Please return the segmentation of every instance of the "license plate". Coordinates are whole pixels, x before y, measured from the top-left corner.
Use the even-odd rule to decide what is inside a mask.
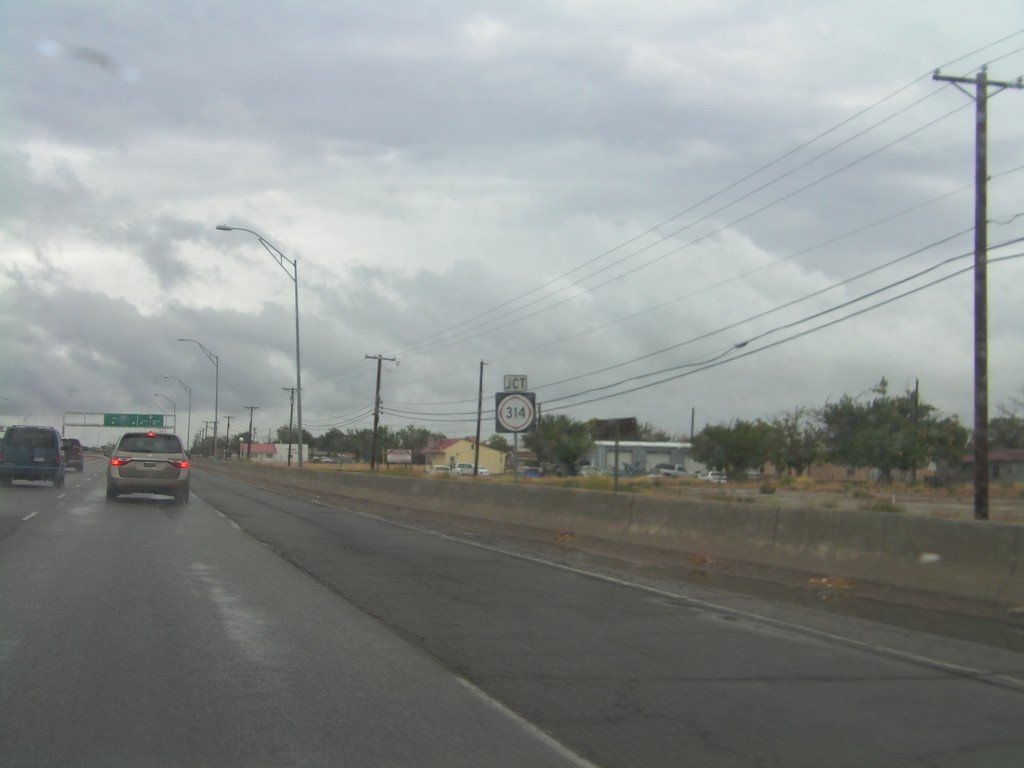
[[[45,462],[46,458],[47,457],[39,456],[33,456],[32,459],[33,462],[41,463]]]
[[[152,462],[146,461],[148,462],[143,462],[143,465],[144,469],[155,469],[156,467],[156,462]]]

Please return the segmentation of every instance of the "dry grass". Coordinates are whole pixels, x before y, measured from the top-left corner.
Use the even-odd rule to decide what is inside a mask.
[[[823,509],[886,511],[891,513],[926,515],[950,519],[970,519],[973,515],[974,488],[970,482],[937,488],[899,483],[885,485],[833,481],[820,482],[808,477],[761,478],[728,482],[722,485],[711,485],[697,478],[639,477],[619,477],[619,492],[671,498],[686,498],[711,502],[734,502],[768,507],[801,506]],[[989,489],[991,520],[1024,523],[1024,484],[994,484]],[[418,477],[435,481],[512,483],[515,479],[512,473],[473,477],[431,476],[423,466],[380,465],[377,474],[399,477]],[[518,478],[522,484],[612,492],[615,482],[612,476],[597,475],[582,477]],[[303,468],[323,472],[370,472],[369,464],[325,464],[305,463]]]

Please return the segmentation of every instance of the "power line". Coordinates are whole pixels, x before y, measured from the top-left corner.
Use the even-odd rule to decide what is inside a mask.
[[[560,406],[551,406],[547,404],[571,397],[583,396],[585,392],[563,398],[553,398],[545,402],[547,411],[559,411],[622,396],[651,388],[714,368],[782,345],[849,320],[916,293],[957,276],[970,272],[972,268],[967,267],[934,280],[928,283],[839,318],[754,349],[744,351],[726,359],[717,359],[699,367],[653,382],[635,387],[631,389]],[[1006,260],[1024,257],[1024,252],[992,260],[990,264]],[[651,373],[625,380],[619,384],[645,377],[677,369],[672,369]]]
[[[424,341],[430,339],[435,339],[439,336],[452,332],[459,328],[488,316],[525,298],[535,294],[583,270],[589,266],[598,264],[602,260],[614,254],[623,248],[638,241],[644,237],[653,234],[666,225],[678,219],[728,191],[735,188],[761,173],[765,170],[794,155],[824,137],[834,132],[839,128],[848,124],[862,115],[893,98],[919,82],[920,77],[902,88],[861,111],[811,140],[788,152],[762,167],[727,186],[721,190],[657,225],[628,240],[624,243],[574,268],[530,291],[500,304],[485,312],[477,314],[473,317],[450,326],[446,329],[422,337],[399,349],[415,349],[415,354],[419,354],[456,345],[465,342],[483,335],[508,326],[515,322],[520,322],[562,304],[572,299],[560,301],[551,306],[512,321],[501,326],[480,332],[479,325],[473,329],[461,331],[460,334],[464,336],[469,333],[477,333],[475,335],[457,340],[450,340],[446,343],[432,347]],[[615,280],[619,280],[635,271],[657,262],[693,244],[692,242],[686,244],[681,247],[660,256],[653,261],[622,274],[617,275],[610,280],[588,289],[584,292],[590,292],[606,285]],[[492,324],[515,313],[520,313],[529,307],[546,300],[557,294],[557,292],[529,304],[524,307],[520,307],[496,318],[492,318],[481,325]],[[773,205],[786,199],[794,194],[799,194],[800,189],[788,195],[783,197],[737,220],[732,221],[729,226],[733,226],[737,223],[758,213]],[[559,290],[567,290],[578,285],[584,280],[589,280],[604,271],[612,267],[605,266],[600,269],[582,277],[571,285]],[[984,47],[962,58],[973,55],[1021,34],[1024,30],[1021,30],[1003,38],[995,43]],[[616,263],[620,263],[641,253],[648,251],[653,245],[643,248],[622,258]],[[840,168],[814,182],[811,186],[818,184],[835,175],[842,172],[845,168]],[[758,190],[766,188],[780,179],[793,173],[793,169],[775,179],[761,186]],[[856,162],[860,162],[882,151],[897,142],[893,142],[885,146],[877,149],[872,154],[861,158]],[[690,225],[661,238],[660,243],[686,229]],[[911,136],[937,122],[936,120],[903,137]],[[902,114],[925,99],[920,99],[912,105],[899,111],[895,114]],[[821,155],[826,154],[849,142],[849,138]],[[729,204],[733,205],[753,193],[748,193]],[[710,286],[705,290],[710,290],[723,284],[717,282],[714,286]],[[454,405],[470,401],[466,400],[449,403],[443,403]],[[955,110],[938,119],[943,119],[960,110]],[[892,116],[875,124],[876,126],[891,119]],[[706,235],[693,242],[697,242],[711,235]],[[424,343],[422,348],[417,350],[417,344]],[[809,161],[798,167],[803,167],[814,161]],[[716,234],[723,229],[719,229],[710,234]],[[715,212],[719,212],[729,206],[725,206]],[[866,130],[857,135],[862,135],[867,132]],[[926,98],[931,98],[931,94]],[[389,407],[388,412],[392,412]],[[547,346],[554,342],[550,342]]]
[[[931,75],[930,71],[915,78],[903,86],[800,145],[756,169],[669,218],[590,260],[589,260],[527,292],[501,303],[490,309],[475,315],[446,328],[419,338],[399,348],[406,356],[423,351],[420,347],[425,345],[434,351],[439,347],[429,341],[451,334],[460,335],[468,331],[455,331],[461,327],[474,324],[470,331],[475,331],[479,320],[563,280],[579,271],[600,261],[649,234],[654,233],[667,224],[678,219],[762,173],[768,169],[795,155],[864,115],[878,108]],[[795,168],[791,169],[702,218],[671,234],[662,238],[660,242],[704,220],[709,216],[727,208],[817,160],[855,139],[860,137],[897,116],[906,112],[942,90],[939,89],[903,108],[854,135],[831,147]],[[951,63],[955,63],[994,47],[1024,33],[1022,28],[996,41],[955,59]],[[592,277],[616,264],[633,257],[654,246],[652,244],[594,272],[584,278]],[[493,322],[514,312],[520,311],[526,307],[521,307],[485,322]],[[525,305],[530,306],[549,297],[550,294]],[[567,287],[575,286],[581,281],[576,280]],[[881,150],[876,151],[861,159],[866,159]],[[441,348],[452,345],[446,342]],[[565,286],[556,293],[566,290]],[[732,221],[733,226],[738,221]]]
[[[456,338],[421,349],[406,352],[407,356],[435,352],[508,327],[541,314],[620,280],[625,277],[652,266],[666,259],[728,230],[781,203],[811,189],[833,177],[856,166],[913,136],[966,109],[968,104],[952,110],[929,122],[813,180],[729,221],[687,242],[597,284],[583,289],[577,293],[496,326],[484,327],[478,326],[460,333],[473,333],[469,338]],[[484,322],[484,326],[494,323],[554,297],[553,293],[538,298],[522,306]],[[583,278],[588,279],[607,269],[646,251],[650,247],[645,247]],[[730,282],[731,278],[703,288],[700,292],[709,291]],[[730,207],[731,203],[717,209],[694,223],[698,223]],[[581,280],[564,287],[560,292],[580,284]],[[663,239],[677,234],[692,226],[688,225]],[[768,183],[757,189],[766,188]]]

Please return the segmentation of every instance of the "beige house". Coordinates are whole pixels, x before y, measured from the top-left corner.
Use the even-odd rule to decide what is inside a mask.
[[[463,438],[450,438],[433,442],[420,451],[428,468],[439,465],[446,465],[453,468],[460,463],[467,463],[471,464],[475,463],[476,443],[474,436]],[[479,466],[492,474],[501,474],[504,470],[504,454],[482,443],[479,448]]]

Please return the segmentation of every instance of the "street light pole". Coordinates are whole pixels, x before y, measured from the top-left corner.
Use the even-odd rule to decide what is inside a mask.
[[[166,395],[162,393],[155,393],[154,396],[162,397],[168,401],[172,406],[172,413],[174,421],[174,429],[175,433],[177,432],[176,409],[176,403],[170,398]]]
[[[192,392],[191,388],[184,383],[181,379],[175,376],[166,376],[165,374],[164,379],[174,379],[184,388],[188,395],[188,412],[186,433],[186,439],[191,438],[191,429],[190,425]],[[178,427],[176,423],[174,427]]]
[[[300,338],[299,325],[299,300],[297,266],[297,259],[289,259],[278,249],[270,243],[259,233],[249,229],[221,224],[215,228],[222,231],[243,231],[254,235],[267,251],[275,260],[293,282],[294,286],[295,320],[296,398],[297,421],[298,427],[298,468],[303,468],[302,390],[301,382]]]
[[[213,458],[216,459],[217,455],[217,441],[219,397],[219,357],[213,353],[197,340],[189,338],[177,338],[178,341],[195,343],[215,366],[215,410],[214,429]]]

